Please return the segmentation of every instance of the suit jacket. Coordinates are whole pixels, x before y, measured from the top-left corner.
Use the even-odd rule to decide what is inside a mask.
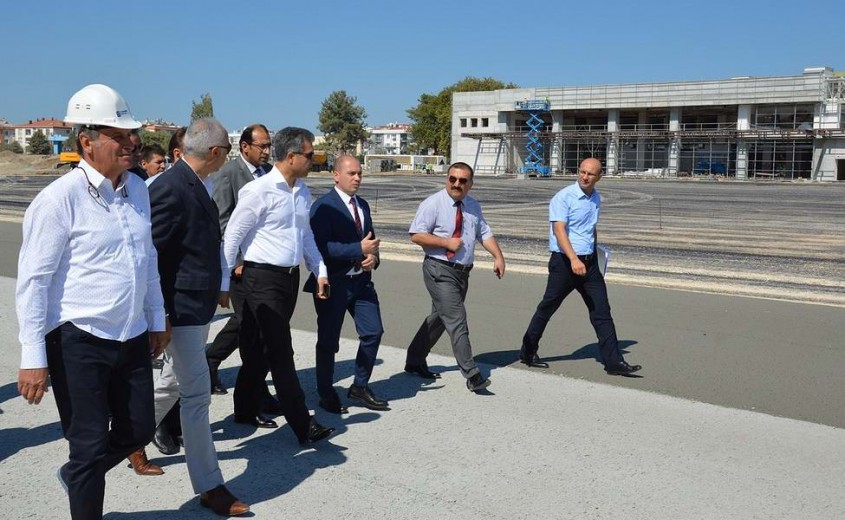
[[[184,161],[179,161],[158,180],[149,187],[151,207],[151,224],[153,241],[157,250],[159,270],[166,311],[173,326],[204,325],[210,321],[216,310],[222,275],[220,247],[222,237],[220,232],[218,211],[201,180]]]
[[[326,265],[330,284],[340,279],[359,261],[364,258],[360,243],[362,239],[358,235],[353,217],[335,189],[330,189],[327,193],[318,198],[311,207],[310,223],[316,244]],[[362,226],[364,237],[372,231],[375,238],[369,205],[363,198],[357,197],[363,216]],[[316,287],[316,278],[312,273],[302,290],[312,293]],[[363,276],[371,280],[371,272],[364,271]]]
[[[227,162],[218,171],[211,174],[213,185],[212,197],[218,208],[221,233],[224,233],[230,217],[238,201],[238,193],[243,186],[255,179],[240,155],[238,158]],[[266,174],[272,169],[272,165],[264,164],[262,168]]]

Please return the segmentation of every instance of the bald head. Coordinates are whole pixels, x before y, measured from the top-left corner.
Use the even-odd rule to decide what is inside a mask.
[[[595,185],[601,178],[602,168],[601,162],[595,158],[587,158],[582,161],[579,167],[578,180],[579,185],[584,193],[587,195],[591,195]]]

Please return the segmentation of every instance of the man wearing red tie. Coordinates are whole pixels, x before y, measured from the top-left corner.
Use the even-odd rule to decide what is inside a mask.
[[[439,379],[439,374],[430,371],[425,359],[444,331],[449,334],[454,354],[469,391],[477,392],[489,386],[490,381],[481,374],[473,358],[469,337],[464,302],[468,288],[469,273],[473,266],[475,241],[479,241],[494,258],[493,272],[501,279],[505,271],[504,257],[491,229],[484,219],[479,203],[467,194],[473,186],[473,169],[466,163],[458,162],[451,165],[447,174],[446,188],[430,196],[421,203],[409,230],[412,242],[422,247],[425,253],[422,269],[424,282],[432,298],[432,312],[423,322],[408,348],[405,371],[427,379]]]
[[[331,291],[327,299],[313,298],[318,318],[318,332],[316,348],[316,375],[320,406],[331,413],[341,414],[347,411],[333,387],[335,356],[339,349],[339,340],[345,313],[349,312],[353,319],[359,336],[359,346],[355,362],[354,379],[347,395],[353,402],[373,410],[388,410],[388,402],[376,396],[368,386],[383,332],[378,298],[372,279],[372,271],[379,266],[378,248],[380,240],[375,237],[368,203],[357,195],[362,178],[362,169],[359,161],[351,156],[343,155],[336,159],[333,174],[336,187],[315,201],[311,209],[310,222],[315,241],[326,264]],[[303,290],[314,293],[317,278],[312,274]]]

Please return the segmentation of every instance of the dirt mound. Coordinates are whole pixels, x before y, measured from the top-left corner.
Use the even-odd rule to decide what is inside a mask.
[[[39,155],[17,154],[7,150],[5,151],[0,151],[0,175],[19,175],[48,174],[60,173],[61,170],[55,170],[58,163],[58,156],[54,155]]]

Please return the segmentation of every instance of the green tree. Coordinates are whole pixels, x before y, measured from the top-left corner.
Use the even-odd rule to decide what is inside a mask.
[[[16,141],[12,141],[7,143],[0,145],[0,151],[10,151],[17,154],[23,154],[23,149],[20,144]]]
[[[319,115],[318,130],[324,134],[329,150],[345,153],[353,152],[358,142],[366,140],[368,136],[365,126],[366,113],[363,107],[358,106],[356,97],[348,96],[345,90],[332,92],[323,102]]]
[[[139,133],[143,145],[158,144],[165,150],[167,150],[172,134],[166,131],[150,132],[142,129]]]
[[[68,140],[64,141],[61,147],[61,151],[66,152],[74,152],[78,150],[76,150],[78,134],[76,128],[73,128],[68,135]]]
[[[410,131],[412,140],[421,148],[433,148],[436,154],[450,155],[451,145],[452,93],[459,92],[487,91],[502,89],[517,88],[516,84],[503,82],[489,77],[485,78],[466,77],[454,84],[444,88],[436,94],[424,93],[420,95],[417,106],[411,108],[407,112],[412,122]]]
[[[191,122],[207,117],[214,117],[213,104],[212,99],[209,93],[201,94],[201,100],[198,102],[192,100]]]
[[[52,152],[51,146],[44,133],[39,129],[34,132],[30,138],[28,148],[29,153],[33,155],[48,155]]]

